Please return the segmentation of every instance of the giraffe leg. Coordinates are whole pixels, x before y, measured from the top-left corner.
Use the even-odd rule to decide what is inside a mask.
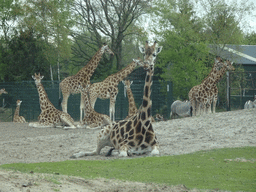
[[[38,122],[32,122],[34,123],[29,123],[29,127],[40,128],[52,128],[56,126],[53,124],[45,124]]]
[[[216,107],[217,99],[217,95],[215,95],[213,99],[213,107],[212,112],[215,113],[216,111]]]
[[[60,116],[60,120],[64,123],[69,125],[69,127],[64,127],[64,129],[74,128],[78,128],[74,125],[74,121],[72,117],[68,114],[63,112]]]
[[[81,94],[80,108],[80,123],[82,123],[83,116],[83,112],[86,112],[84,111],[85,107],[83,94]]]
[[[150,154],[152,156],[159,155],[159,149],[158,145],[154,145],[153,147],[152,145],[152,150]]]
[[[114,123],[115,119],[115,109],[116,95],[112,97],[110,97],[110,105],[109,110],[110,118]]]
[[[61,104],[62,106],[62,111],[67,113],[67,109],[68,99],[70,95],[69,93],[63,93],[63,99]]]
[[[77,158],[85,156],[90,156],[99,155],[102,148],[104,148],[106,146],[114,147],[110,140],[110,138],[109,127],[112,125],[109,125],[105,127],[100,131],[98,138],[97,145],[96,149],[92,152],[81,152],[73,154],[70,158]]]

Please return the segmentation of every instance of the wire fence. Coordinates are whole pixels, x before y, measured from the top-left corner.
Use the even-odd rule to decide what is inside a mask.
[[[23,81],[19,82],[8,82],[0,83],[0,88],[5,88],[8,94],[1,94],[0,99],[5,102],[0,104],[0,106],[4,106],[6,108],[11,108],[12,114],[12,118],[16,107],[16,102],[18,99],[23,101],[20,108],[20,115],[25,117],[28,122],[32,121],[36,121],[40,113],[39,98],[37,90],[34,81]],[[172,94],[172,86],[170,82],[166,83],[155,80],[154,79],[152,87],[152,93],[151,97],[152,101],[152,115],[155,115],[157,113],[163,114],[165,118],[169,118],[170,110],[170,106],[173,101]],[[119,83],[118,88],[119,88],[119,92],[117,96],[115,107],[115,119],[118,120],[124,119],[128,113],[128,98],[124,96],[124,85],[121,83]],[[61,98],[59,98],[59,81],[46,81],[42,80],[42,83],[52,104],[58,109],[61,110]],[[68,100],[68,112],[73,118],[77,122],[80,118],[80,94],[71,94]],[[145,80],[133,80],[131,87],[137,107],[141,106],[142,100]],[[109,115],[109,99],[103,100],[97,99],[95,106],[95,111],[105,114]]]
[[[227,72],[227,101],[228,105],[227,106],[227,110],[236,109],[243,109],[244,107],[245,102],[249,100],[253,101],[255,99],[256,91],[256,71],[252,71],[250,72]]]

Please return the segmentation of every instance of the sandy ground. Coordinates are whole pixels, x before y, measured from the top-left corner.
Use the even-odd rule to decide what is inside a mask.
[[[208,150],[216,148],[231,147],[256,146],[256,109],[248,109],[229,112],[224,112],[196,117],[178,119],[154,123],[153,126],[160,144],[160,156],[185,154],[203,150]],[[17,163],[51,162],[68,160],[72,154],[81,151],[92,151],[96,146],[96,138],[99,130],[80,129],[70,130],[64,130],[60,128],[30,128],[27,123],[22,124],[7,122],[0,122],[0,164]],[[69,177],[58,175],[50,175],[13,172],[4,170],[0,170],[0,192],[19,191],[64,191],[146,191],[188,191],[184,185],[174,187],[158,185],[151,183],[150,184],[129,182],[124,182],[116,180],[99,179],[89,180],[73,177]],[[117,156],[109,157],[103,156],[110,148],[104,148],[99,156],[88,157],[80,158],[87,160],[100,160],[118,158]],[[137,158],[138,156],[127,157],[130,158]],[[58,179],[58,182],[52,182]]]

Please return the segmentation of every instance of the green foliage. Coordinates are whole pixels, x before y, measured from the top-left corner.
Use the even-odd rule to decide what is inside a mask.
[[[206,66],[207,61],[207,57],[209,53],[207,46],[200,38],[201,20],[194,15],[193,7],[188,0],[180,1],[176,3],[170,0],[166,2],[160,1],[155,9],[155,14],[160,17],[161,31],[154,31],[163,39],[160,43],[164,47],[161,53],[158,57],[158,62],[156,67],[161,69],[162,73],[160,75],[164,80],[173,82],[174,88],[174,97],[181,97],[184,99],[188,99],[188,93],[191,87],[200,83],[203,78],[207,75],[208,70]]]
[[[244,39],[244,44],[247,45],[256,45],[256,32],[251,32],[253,33],[247,34],[246,35]]]
[[[46,54],[44,52],[45,49],[51,47],[46,47],[46,45],[40,38],[35,36],[34,32],[30,30],[26,31],[21,31],[19,36],[14,36],[8,44],[8,49],[2,46],[1,48],[3,52],[2,61],[0,67],[3,71],[1,75],[3,80],[10,81],[31,80],[31,75],[35,73],[35,72],[39,72],[47,77],[49,73],[49,61]]]
[[[206,14],[205,18],[206,22],[206,29],[203,34],[210,44],[241,44],[243,40],[243,33],[239,26],[239,22],[237,17],[236,16],[236,11],[234,11],[234,7],[228,5],[222,1],[213,1],[210,5],[210,11]]]
[[[16,170],[27,173],[31,171],[35,172],[57,174],[83,177],[84,178],[117,178],[121,180],[125,180],[141,182],[149,182],[160,183],[170,185],[176,185],[183,184],[190,189],[194,188],[201,189],[215,189],[233,191],[252,191],[256,188],[255,171],[256,147],[244,147],[242,148],[235,148],[217,149],[209,151],[202,151],[190,154],[174,156],[152,157],[129,159],[122,159],[99,161],[88,161],[81,160],[57,162],[25,164],[21,163],[15,164],[9,164],[1,165],[0,168]]]

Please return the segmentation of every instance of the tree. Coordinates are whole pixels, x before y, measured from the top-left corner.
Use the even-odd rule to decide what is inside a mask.
[[[31,80],[31,76],[36,72],[39,72],[45,76],[46,76],[46,79],[50,77],[49,72],[49,66],[50,64],[44,51],[46,45],[44,41],[40,37],[36,36],[34,32],[30,30],[20,31],[19,36],[14,36],[10,41],[9,45],[9,49],[3,51],[3,57],[4,65],[1,65],[3,72],[2,76],[3,76],[4,81],[14,81],[27,80]],[[50,50],[54,51],[54,47]]]
[[[244,40],[244,44],[249,45],[256,45],[256,32],[253,32],[249,34],[246,34]]]
[[[146,9],[148,8],[150,0],[117,1],[111,0],[96,0],[92,1],[88,0],[77,0],[74,4],[74,10],[80,19],[79,19],[77,23],[80,27],[79,28],[84,34],[88,34],[87,38],[84,38],[86,46],[91,48],[91,50],[95,49],[95,46],[99,48],[102,44],[104,42],[108,43],[115,54],[115,58],[112,57],[108,59],[108,63],[110,63],[110,69],[114,69],[119,70],[124,66],[123,61],[123,44],[124,40],[130,36],[133,36],[135,40],[137,36],[143,33],[143,29],[135,23],[139,18],[141,16],[146,13]],[[83,58],[88,62],[92,55],[90,55],[91,51],[87,53],[85,51]],[[116,67],[114,66],[114,62],[116,62]]]
[[[61,60],[68,60],[70,56],[71,52],[71,39],[68,37],[71,33],[71,28],[73,27],[74,23],[71,18],[71,14],[70,5],[74,0],[67,0],[63,1],[55,0],[26,0],[22,7],[24,13],[22,21],[18,24],[20,29],[33,30],[36,34],[40,35],[45,42],[48,48],[44,50],[46,55],[49,56],[48,61],[52,61],[52,57],[55,57],[55,63],[50,63],[51,78],[53,81],[53,73],[52,66],[55,66],[56,72],[58,74],[58,78],[60,81],[60,72],[59,74],[60,64]],[[53,44],[56,48],[57,54],[50,49],[49,49]]]
[[[160,76],[166,81],[172,81],[174,86],[173,90],[175,97],[180,97],[187,100],[189,90],[195,85],[200,83],[202,79],[206,76],[209,69],[207,69],[206,65],[208,57],[208,50],[207,45],[200,38],[200,33],[202,26],[200,18],[196,17],[193,9],[193,5],[187,0],[181,0],[176,2],[171,0],[167,1],[159,1],[154,8],[154,12],[157,16],[160,27],[160,30],[156,28],[155,33],[163,40],[159,43],[164,47],[161,53],[158,57],[158,61],[156,67],[161,69],[162,73]]]

